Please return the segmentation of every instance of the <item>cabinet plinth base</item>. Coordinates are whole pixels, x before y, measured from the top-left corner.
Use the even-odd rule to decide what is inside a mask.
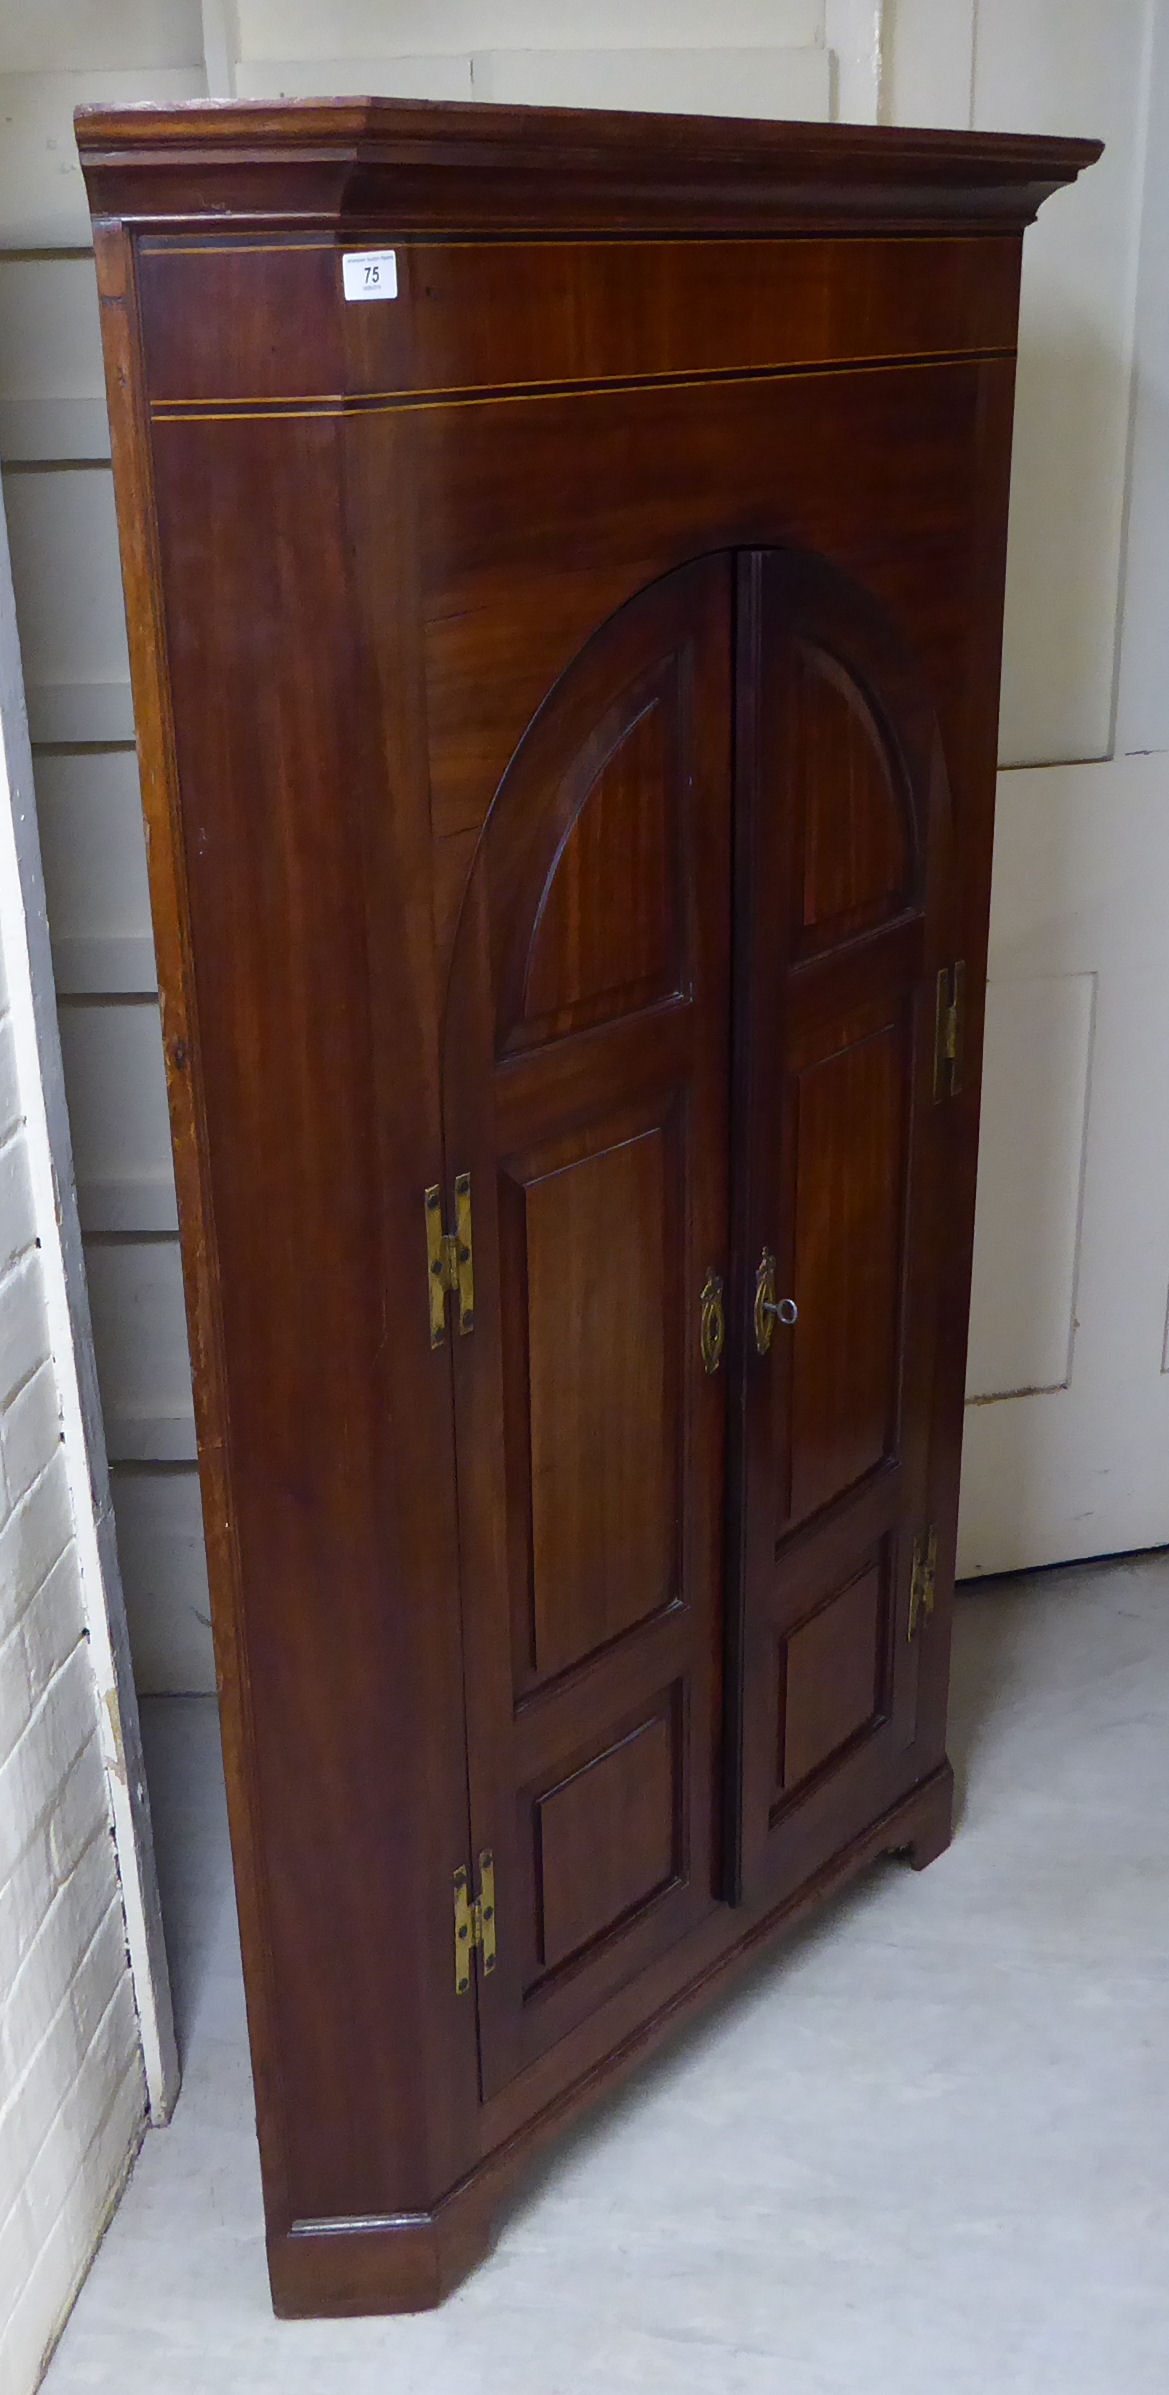
[[[280,2318],[333,2317],[417,2312],[438,2306],[490,2249],[496,2209],[532,2154],[606,2088],[628,2074],[764,1943],[792,1924],[882,1854],[905,1853],[914,1869],[926,1868],[950,1843],[954,1774],[945,1762],[778,1908],[745,1918],[727,1911],[728,1932],[742,1920],[742,1932],[726,1949],[605,2060],[481,2163],[430,2212],[372,2219],[307,2222],[269,2238],[268,2255],[274,2309]]]
[[[496,2188],[478,2171],[432,2212],[359,2221],[338,2220],[299,2224],[291,2232],[268,2238],[268,2261],[273,2307],[279,2319],[320,2318],[420,2312],[437,2307],[485,2255],[490,2247]]]
[[[927,1867],[948,1847],[952,1837],[954,1786],[952,1769],[947,1762],[918,1792],[918,1805],[914,1820],[913,1835],[905,1845],[911,1867],[919,1871]]]

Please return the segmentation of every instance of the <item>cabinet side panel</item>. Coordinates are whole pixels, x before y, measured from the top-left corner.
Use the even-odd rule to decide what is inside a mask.
[[[142,378],[131,240],[117,220],[95,220],[94,239],[141,791],[147,827],[153,923],[175,1172],[181,1227],[191,1364],[202,1462],[201,1481],[209,1576],[214,1591],[215,1650],[241,1939],[247,1967],[247,1997],[266,2207],[276,2216],[287,2210],[287,2168],[274,2030],[272,1982],[251,1763],[250,1696],[239,1606],[239,1565],[229,1502],[221,1328],[218,1315],[214,1225],[202,1166],[203,1116],[199,1047],[192,992],[185,880],[178,818],[173,736],[160,603],[149,432]]]
[[[419,2211],[458,2173],[465,2070],[474,2063],[473,2017],[442,2000],[450,1908],[432,1900],[466,1854],[446,1356],[430,1356],[423,1269],[412,1275],[401,1159],[414,1155],[419,1189],[439,1175],[425,840],[425,787],[411,788],[385,687],[363,615],[387,593],[366,590],[347,532],[343,429],[335,424],[166,426],[148,448],[122,395],[134,368],[132,329],[116,294],[108,343],[135,681],[151,822],[152,863],[229,1782],[270,2233],[295,2221]],[[396,915],[409,908],[428,938],[402,937]],[[388,1017],[397,1029],[392,1075],[381,1052]],[[423,1768],[422,1737],[446,1768]]]
[[[969,631],[960,704],[946,730],[953,808],[955,917],[950,950],[965,961],[961,1088],[943,1112],[945,1145],[940,1167],[946,1198],[941,1250],[942,1304],[933,1407],[934,1477],[939,1521],[938,1606],[923,1652],[919,1696],[919,1733],[929,1760],[944,1755],[949,1666],[949,1635],[962,1449],[986,991],[986,969],[997,769],[1001,659],[1015,372],[1013,360],[987,360],[980,365],[976,438],[971,479],[975,529],[968,580]]]

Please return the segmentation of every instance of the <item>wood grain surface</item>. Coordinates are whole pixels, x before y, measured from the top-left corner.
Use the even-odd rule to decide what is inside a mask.
[[[945,1691],[975,1153],[1020,228],[1096,144],[369,102],[82,112],[78,132],[93,209],[176,1157],[223,1722],[274,2298],[283,2313],[405,2309],[437,2301],[483,2249],[499,2194],[541,2140],[632,2065],[743,1956],[883,1850],[929,1860],[949,1835]],[[424,1193],[471,1174],[475,1320],[432,1343]],[[488,1853],[496,1868],[496,1966],[456,1986],[453,1888]],[[933,1099],[936,972],[962,957],[969,1001],[961,1092]],[[399,298],[357,307],[343,298],[342,251],[397,246]],[[764,1247],[799,1318],[756,1347],[753,1284]],[[908,1638],[914,1546],[938,1530],[936,1611]],[[720,1283],[726,1344],[704,1346]]]

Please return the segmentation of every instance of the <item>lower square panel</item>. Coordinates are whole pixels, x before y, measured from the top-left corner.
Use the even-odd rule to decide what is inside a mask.
[[[780,1641],[779,1662],[777,1784],[781,1798],[799,1787],[881,1714],[887,1637],[886,1570],[883,1556],[871,1557],[855,1577]]]
[[[629,1726],[551,1786],[526,1796],[532,1842],[537,1924],[537,1984],[620,1927],[630,1926],[639,1911],[684,1875],[681,1811],[681,1687],[677,1685],[664,1694],[651,1714]]]

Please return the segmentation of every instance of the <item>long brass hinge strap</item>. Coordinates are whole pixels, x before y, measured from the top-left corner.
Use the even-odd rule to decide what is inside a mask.
[[[934,1613],[936,1598],[936,1578],[938,1534],[936,1525],[932,1525],[914,1539],[907,1636],[912,1640],[921,1624]]]
[[[958,1095],[962,1085],[965,1004],[965,963],[959,958],[951,966],[942,968],[937,975],[935,1023],[934,1078],[933,1093],[936,1102]]]
[[[451,1267],[454,1277],[452,1285],[458,1301],[460,1335],[467,1335],[474,1327],[474,1286],[471,1182],[469,1173],[460,1173],[455,1180],[456,1225],[452,1246]]]
[[[496,1931],[493,1851],[484,1849],[479,1856],[479,1895],[471,1899],[467,1870],[461,1866],[453,1874],[454,1910],[455,1981],[457,1994],[468,1993],[471,1981],[472,1955],[479,1950],[481,1972],[489,1976],[496,1966]]]
[[[444,1341],[446,1330],[446,1298],[449,1292],[457,1299],[460,1335],[467,1335],[474,1327],[473,1241],[470,1174],[456,1175],[455,1186],[456,1227],[453,1233],[443,1230],[441,1188],[436,1183],[424,1192],[427,1254],[430,1343],[433,1349]]]

